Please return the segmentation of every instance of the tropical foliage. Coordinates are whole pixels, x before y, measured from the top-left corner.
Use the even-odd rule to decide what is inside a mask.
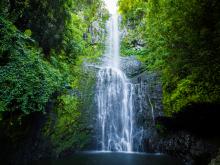
[[[205,102],[214,103],[220,100],[219,72],[220,68],[220,58],[219,54],[220,46],[220,26],[220,3],[216,0],[212,1],[204,0],[189,0],[185,1],[181,0],[137,0],[133,1],[129,0],[120,0],[119,4],[121,13],[123,17],[123,25],[127,27],[128,35],[124,38],[122,47],[130,49],[122,52],[126,55],[130,53],[139,55],[140,59],[146,63],[147,69],[156,71],[160,73],[162,77],[163,87],[163,101],[167,115],[169,115],[192,103]],[[132,44],[138,41],[138,40],[145,44],[139,49],[137,49],[137,44]]]
[[[108,16],[106,11],[102,6],[103,1],[97,0],[2,0],[0,3],[0,132],[1,130],[0,139],[7,147],[13,142],[15,143],[8,152],[12,152],[19,149],[19,143],[24,137],[28,136],[28,132],[34,126],[32,122],[37,116],[41,115],[40,122],[44,117],[48,119],[40,131],[49,140],[52,147],[58,155],[65,149],[73,147],[80,149],[86,144],[89,132],[80,130],[86,129],[86,112],[82,112],[83,108],[82,100],[81,96],[85,89],[92,89],[92,75],[90,81],[88,77],[86,79],[82,66],[85,61],[94,61],[102,54],[105,35],[101,30],[104,26],[106,20]],[[3,139],[9,139],[5,143]],[[53,116],[57,116],[55,121]],[[93,26],[96,21],[96,27]]]

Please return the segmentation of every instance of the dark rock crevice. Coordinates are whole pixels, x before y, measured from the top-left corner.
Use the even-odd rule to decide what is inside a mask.
[[[219,104],[201,103],[196,103],[184,108],[181,112],[175,114],[171,117],[165,117],[161,116],[156,118],[156,127],[157,132],[156,135],[151,137],[151,141],[148,143],[149,148],[154,152],[162,152],[179,158],[183,160],[185,164],[190,165],[207,165],[216,155],[220,146],[220,134],[219,128],[220,120],[218,119],[220,114],[219,110]]]

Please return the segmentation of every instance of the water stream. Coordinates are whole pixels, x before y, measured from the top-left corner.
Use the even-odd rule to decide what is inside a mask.
[[[127,78],[125,74],[120,67],[120,57],[119,53],[120,45],[120,34],[119,29],[118,22],[117,1],[113,0],[110,5],[110,11],[109,9],[111,15],[107,23],[107,30],[108,34],[106,44],[106,49],[102,66],[98,73],[97,90],[96,96],[98,107],[98,117],[99,125],[101,132],[101,137],[99,142],[101,145],[101,151],[125,151],[129,152],[133,151],[133,85]]]

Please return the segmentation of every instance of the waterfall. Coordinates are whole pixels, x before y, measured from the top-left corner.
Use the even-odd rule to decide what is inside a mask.
[[[132,83],[128,79],[125,74],[120,67],[120,35],[118,23],[117,0],[106,0],[106,4],[108,9],[110,13],[110,17],[107,23],[107,30],[108,34],[106,42],[106,50],[105,54],[103,58],[103,62],[97,75],[97,89],[96,96],[98,111],[98,122],[100,133],[100,137],[99,141],[100,147],[102,151],[125,151],[129,152],[133,151],[133,132],[134,128],[133,115],[133,94],[134,88]]]

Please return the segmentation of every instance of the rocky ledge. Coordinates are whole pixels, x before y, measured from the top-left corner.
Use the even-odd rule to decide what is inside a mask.
[[[146,144],[152,152],[159,152],[166,153],[170,155],[174,156],[182,160],[187,165],[208,165],[212,158],[211,165],[218,165],[219,163],[220,157],[218,153],[218,149],[220,146],[220,135],[219,128],[220,122],[218,118],[220,114],[219,109],[219,104],[199,103],[201,104],[193,104],[187,107],[180,112],[173,115],[173,117],[156,117],[156,134],[148,140]]]

